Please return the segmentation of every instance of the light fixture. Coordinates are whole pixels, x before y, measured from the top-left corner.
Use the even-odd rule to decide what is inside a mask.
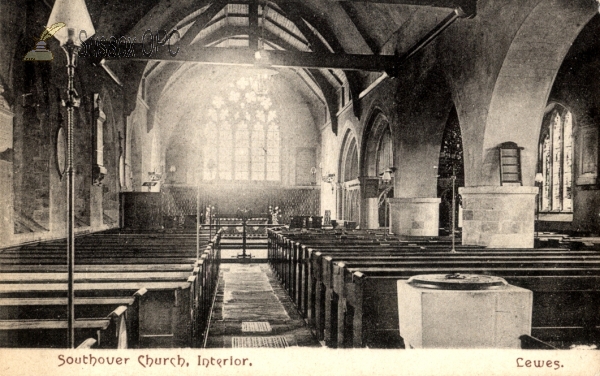
[[[148,172],[148,176],[150,181],[156,182],[161,180],[162,176],[162,174],[154,171],[152,172]]]
[[[173,173],[177,171],[177,169],[175,165],[172,165],[169,170],[169,172]]]
[[[74,326],[75,322],[74,301],[74,281],[75,239],[74,222],[75,218],[74,209],[75,205],[74,192],[73,149],[73,127],[74,109],[79,106],[80,101],[74,87],[74,71],[77,63],[76,59],[82,42],[95,34],[94,28],[84,0],[55,0],[48,22],[49,27],[62,21],[66,26],[57,31],[54,35],[67,55],[67,64],[68,84],[67,91],[68,99],[64,104],[67,109],[67,159],[66,163],[67,185],[67,253],[68,279],[67,304],[68,308],[67,317],[67,340],[69,348],[75,348]]]
[[[333,173],[328,173],[327,175],[323,175],[322,177],[322,181],[328,183],[333,183],[336,175]]]
[[[84,0],[56,0],[50,15],[48,22],[48,26],[61,22],[65,23],[66,27],[62,28],[53,35],[60,43],[63,48],[69,44],[73,44],[74,46],[81,47],[82,42],[95,34],[95,30],[93,25]]]
[[[279,73],[277,70],[270,68],[256,68],[256,80],[255,91],[257,95],[265,96],[268,95],[268,90],[269,86],[268,84],[273,76],[277,75]],[[258,55],[259,51],[256,52]]]
[[[396,168],[394,167],[388,167],[384,172],[380,174],[384,183],[390,183],[393,177],[396,170]]]

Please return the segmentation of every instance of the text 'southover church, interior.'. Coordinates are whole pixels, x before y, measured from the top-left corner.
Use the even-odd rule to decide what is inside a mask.
[[[2,0],[0,8],[0,348],[264,348],[499,349],[596,349],[600,344],[600,180],[599,176],[600,80],[600,1],[593,0],[226,0]]]

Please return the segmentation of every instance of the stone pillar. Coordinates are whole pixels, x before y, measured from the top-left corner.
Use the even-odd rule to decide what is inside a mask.
[[[462,198],[463,215],[462,240],[464,245],[480,245],[495,248],[532,248],[534,244],[534,221],[536,196],[539,188],[528,186],[482,186],[478,187],[468,187],[458,188]]]
[[[13,122],[14,113],[9,108],[2,95],[3,90],[0,85],[0,193],[0,231],[0,246],[9,244],[13,238],[14,230],[13,214],[14,210],[13,205]]]
[[[375,229],[379,228],[379,215],[378,198],[365,198],[366,218],[366,229]]]
[[[389,198],[390,209],[390,232],[397,235],[420,236],[438,236],[439,232],[439,205],[441,201],[439,198]]]

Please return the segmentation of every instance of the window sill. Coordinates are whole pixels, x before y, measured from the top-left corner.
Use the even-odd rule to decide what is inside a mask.
[[[573,220],[573,214],[571,213],[539,213],[538,221],[559,222],[572,222]]]

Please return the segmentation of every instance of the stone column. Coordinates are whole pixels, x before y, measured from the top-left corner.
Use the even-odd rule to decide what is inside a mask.
[[[458,188],[462,198],[463,215],[462,240],[464,245],[480,245],[495,248],[532,248],[534,244],[534,222],[536,195],[539,191],[537,187],[525,186],[479,186]]]
[[[0,245],[7,245],[11,242],[14,232],[13,213],[14,211],[13,204],[13,123],[14,113],[12,112],[2,96],[3,89],[0,85],[0,193],[0,231]]]
[[[379,215],[378,198],[365,198],[366,226],[367,229],[375,229],[379,228]]]
[[[439,232],[439,205],[441,201],[439,198],[389,198],[390,209],[390,232],[397,235],[420,236],[438,236]]]

